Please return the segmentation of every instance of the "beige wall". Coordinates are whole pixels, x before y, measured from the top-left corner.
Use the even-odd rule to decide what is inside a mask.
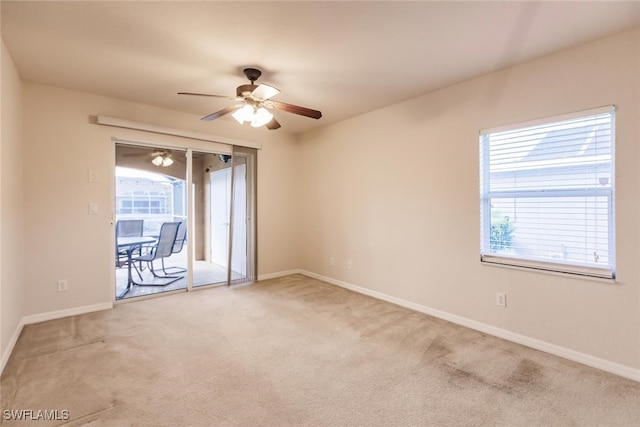
[[[260,187],[258,203],[259,239],[259,275],[295,268],[298,264],[294,235],[288,225],[296,223],[294,192],[288,190],[294,180],[294,163],[289,161],[295,149],[293,137],[285,132],[242,128],[232,121],[221,120],[217,123],[201,123],[198,116],[171,111],[109,98],[36,84],[24,83],[24,115],[30,119],[24,130],[25,152],[25,248],[27,255],[24,281],[28,295],[25,314],[30,315],[106,303],[113,301],[112,265],[113,261],[111,213],[113,205],[114,147],[112,136],[127,140],[151,141],[179,146],[187,144],[202,149],[215,144],[93,124],[90,116],[101,114],[162,126],[223,135],[263,143],[263,149],[259,150],[258,161]],[[69,292],[57,292],[57,279],[68,279]],[[100,207],[97,215],[88,215],[88,205],[92,201]],[[97,171],[98,183],[89,183],[87,176],[90,169]]]
[[[24,314],[23,245],[23,208],[22,161],[23,157],[22,130],[22,84],[14,64],[3,42],[1,56],[1,111],[0,118],[1,130],[0,153],[0,313],[0,356],[6,361],[11,340],[16,338],[15,333]]]
[[[457,316],[634,368],[640,368],[640,280],[639,263],[640,223],[639,164],[640,118],[640,34],[637,30],[476,79],[309,133],[301,139],[299,153],[302,192],[300,203],[302,223],[299,244],[303,259],[300,267],[311,272]],[[618,282],[613,284],[482,265],[479,260],[479,198],[478,133],[481,129],[607,105],[617,104],[616,193],[617,258]],[[495,306],[495,292],[507,293],[508,308]],[[336,266],[329,265],[329,257],[335,257]],[[352,260],[352,270],[346,269],[346,261]]]

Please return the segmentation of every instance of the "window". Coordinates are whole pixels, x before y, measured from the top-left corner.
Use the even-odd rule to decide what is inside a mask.
[[[483,262],[495,263],[598,277],[615,278],[614,205],[614,106],[609,106],[593,110],[480,132],[481,248],[481,258]]]
[[[134,194],[130,196],[124,196],[129,199],[125,199],[119,195],[117,196],[116,205],[116,212],[118,215],[129,214],[172,214],[171,210],[169,207],[169,197],[165,195],[151,195],[143,193],[144,194]]]

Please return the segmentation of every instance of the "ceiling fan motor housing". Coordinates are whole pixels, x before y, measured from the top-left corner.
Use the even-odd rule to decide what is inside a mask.
[[[242,85],[236,88],[236,93],[237,97],[247,98],[258,86],[254,83],[262,74],[260,70],[253,68],[245,68],[243,71],[247,78],[251,83],[247,85]]]
[[[258,86],[254,84],[250,84],[246,85],[242,85],[237,87],[236,92],[237,97],[245,98],[246,97],[250,95]]]

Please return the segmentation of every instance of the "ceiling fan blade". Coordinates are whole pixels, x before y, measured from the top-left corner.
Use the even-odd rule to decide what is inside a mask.
[[[290,104],[280,102],[276,101],[271,101],[273,107],[279,110],[312,118],[317,119],[321,118],[322,114],[320,111],[307,108]]]
[[[266,100],[280,93],[280,90],[272,86],[265,84],[261,84],[251,92],[252,97],[256,99],[262,100]]]
[[[242,106],[242,104],[235,104],[237,105],[232,105],[223,109],[213,113],[201,118],[201,120],[206,121],[211,121],[236,110]]]
[[[212,97],[221,98],[232,99],[236,99],[236,97],[235,97],[224,95],[205,94],[201,93],[183,92],[178,92],[179,95],[190,95],[195,96]]]
[[[280,123],[279,123],[274,117],[270,122],[266,124],[266,126],[269,130],[273,130],[277,129],[281,127]]]

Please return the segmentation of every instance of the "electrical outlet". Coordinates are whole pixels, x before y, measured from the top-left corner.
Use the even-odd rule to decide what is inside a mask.
[[[506,294],[504,293],[496,293],[496,304],[497,306],[506,307]]]
[[[58,280],[57,284],[58,292],[63,292],[68,290],[68,284],[67,280],[61,279],[62,280]]]
[[[334,257],[330,257],[329,260],[329,265],[334,266],[335,264],[335,259]]]

